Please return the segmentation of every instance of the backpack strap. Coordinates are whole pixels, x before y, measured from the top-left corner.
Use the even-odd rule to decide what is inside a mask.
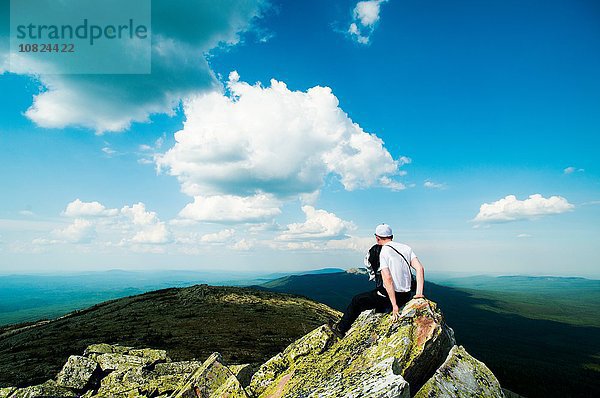
[[[382,245],[391,248],[402,257],[407,264],[408,268],[409,266],[409,272],[410,270],[410,264],[405,257],[397,249],[390,245],[386,245]]]

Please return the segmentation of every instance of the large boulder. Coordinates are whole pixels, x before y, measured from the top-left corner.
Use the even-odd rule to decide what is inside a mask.
[[[504,398],[505,396],[498,381],[491,371],[481,362],[472,357],[462,346],[454,346],[450,352],[445,362],[437,370],[434,375],[416,394],[414,398],[466,398],[475,397]]]
[[[95,358],[95,359],[102,370],[105,372],[117,370],[124,370],[138,367],[146,365],[147,363],[143,358],[136,356],[129,355],[125,354],[101,354]]]
[[[143,369],[145,368],[141,367],[122,368],[121,369],[113,371],[101,380],[101,384],[96,396],[99,397],[106,397],[125,398],[133,395],[137,397],[141,395],[148,383],[148,372]]]
[[[250,389],[254,395],[261,397],[349,397],[353,396],[370,397],[410,397],[410,389],[416,392],[443,362],[454,343],[453,331],[445,325],[442,314],[432,302],[421,299],[409,301],[405,306],[400,319],[394,323],[388,314],[377,314],[372,311],[362,313],[343,339],[337,341],[326,326],[318,328],[291,345],[260,368],[252,379]]]
[[[154,366],[154,373],[159,376],[192,373],[203,364],[199,361],[182,361],[178,362],[159,363]]]
[[[223,362],[219,353],[213,353],[185,382],[182,386],[171,395],[172,398],[184,398],[188,397],[193,398],[199,397],[212,398],[222,397],[235,398],[249,398],[246,392],[237,379],[235,374]]]
[[[94,383],[94,379],[97,375],[97,370],[99,367],[97,362],[88,358],[80,356],[71,356],[58,375],[56,380],[58,385],[79,390],[82,390]]]
[[[3,388],[0,388],[0,398],[8,398],[16,389],[16,387],[7,387]]]
[[[89,357],[93,359],[98,355],[103,354],[125,354],[130,350],[134,348],[132,347],[117,345],[112,345],[104,343],[100,343],[98,344],[94,344],[90,345],[86,348],[84,352],[84,356]]]
[[[7,397],[12,398],[46,398],[50,397],[55,398],[78,398],[80,395],[73,390],[65,387],[59,386],[54,380],[49,380],[42,384],[18,389]]]

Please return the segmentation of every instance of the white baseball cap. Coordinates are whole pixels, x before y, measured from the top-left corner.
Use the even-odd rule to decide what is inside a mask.
[[[393,235],[393,234],[392,230],[390,226],[386,224],[381,224],[376,227],[375,234],[376,235],[380,237],[389,237]]]

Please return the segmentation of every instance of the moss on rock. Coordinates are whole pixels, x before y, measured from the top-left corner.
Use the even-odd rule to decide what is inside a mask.
[[[77,398],[79,395],[74,390],[57,385],[55,381],[49,380],[42,384],[18,389],[8,397],[13,398],[43,398],[49,397],[58,398]]]
[[[400,397],[409,395],[409,383],[422,383],[429,377],[416,374],[416,370],[433,372],[443,361],[454,342],[452,331],[443,323],[443,317],[434,304],[426,300],[414,300],[406,304],[400,321],[393,322],[389,315],[363,312],[343,339],[335,342],[329,328],[321,327],[289,346],[286,350],[263,365],[252,380],[250,387],[254,394],[261,397],[334,396],[363,396]]]
[[[97,375],[98,363],[91,359],[80,356],[70,356],[67,361],[67,362],[60,372],[57,377],[57,384],[64,387],[72,388],[78,390],[82,390],[94,382],[93,378]]]
[[[504,398],[503,392],[498,381],[491,371],[481,362],[472,357],[462,346],[454,346],[450,352],[446,360],[433,376],[416,394],[414,398],[468,398],[475,397]]]
[[[202,365],[200,368],[196,369],[178,389],[173,392],[171,398],[182,398],[190,396],[200,396],[208,398],[226,397],[231,398],[248,398],[247,394],[233,373],[222,361],[220,353],[213,353]]]
[[[154,373],[160,376],[165,375],[185,374],[184,373],[190,374],[202,365],[202,362],[198,361],[181,361],[177,362],[160,363],[156,364],[154,368]]]
[[[0,398],[8,398],[16,389],[16,387],[7,387],[3,388],[0,388]]]

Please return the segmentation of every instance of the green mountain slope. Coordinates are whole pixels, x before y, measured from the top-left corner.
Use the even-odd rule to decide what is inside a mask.
[[[0,386],[37,384],[55,376],[70,355],[80,355],[87,345],[98,343],[120,344],[136,347],[149,347],[166,350],[173,360],[205,359],[214,351],[220,352],[228,363],[264,362],[301,336],[327,321],[329,317],[338,317],[338,313],[325,305],[300,297],[244,288],[199,285],[186,288],[171,288],[106,302],[51,322],[28,328],[8,327],[0,328]]]
[[[438,303],[445,315],[447,322],[455,331],[457,343],[464,345],[466,349],[489,366],[504,387],[529,397],[596,397],[600,395],[600,327],[583,327],[549,320],[556,312],[561,310],[561,302],[570,297],[566,311],[565,319],[576,319],[588,311],[587,302],[581,302],[575,292],[582,287],[579,279],[570,289],[568,281],[554,281],[561,284],[564,295],[555,301],[549,296],[545,300],[539,300],[534,317],[526,302],[517,308],[521,313],[507,310],[506,303],[519,303],[524,292],[515,287],[516,291],[494,291],[453,288],[426,282],[425,293],[428,298]],[[336,309],[343,310],[354,294],[374,288],[366,276],[347,273],[293,276],[269,282],[261,287],[275,291],[301,294],[327,304]],[[541,285],[540,291],[548,289],[547,281],[531,280],[527,283],[521,280],[517,283],[533,297],[536,293],[536,283]],[[577,313],[569,312],[569,308],[582,308]],[[501,282],[493,281],[501,286]]]

